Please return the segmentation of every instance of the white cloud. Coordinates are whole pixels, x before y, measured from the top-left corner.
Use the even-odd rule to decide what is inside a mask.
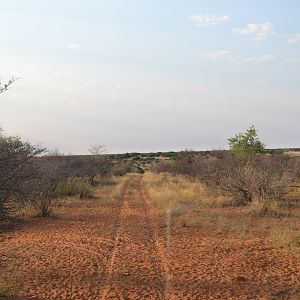
[[[211,52],[203,54],[202,53],[202,58],[208,60],[220,60],[232,62],[247,63],[251,63],[260,64],[265,62],[272,61],[276,58],[271,54],[267,54],[257,57],[241,57],[234,55],[231,51],[227,50],[220,50],[218,51]]]
[[[209,60],[231,60],[233,56],[232,55],[231,51],[227,50],[218,50],[220,51],[215,51],[203,54],[202,57],[203,58]]]
[[[226,15],[222,16],[210,15],[198,15],[188,18],[192,21],[198,26],[201,27],[205,27],[215,25],[229,21],[230,17],[231,16]]]
[[[265,54],[265,55],[258,57],[254,59],[254,63],[257,63],[258,64],[270,61],[273,61],[275,59],[273,55],[271,54]]]
[[[74,43],[67,45],[68,48],[77,49],[75,48],[80,48],[80,45],[75,43]]]
[[[292,34],[288,36],[287,43],[296,43],[300,42],[300,33],[294,33],[296,34]]]
[[[234,28],[231,30],[239,35],[246,36],[248,36],[252,38],[257,41],[265,39],[268,35],[276,33],[275,32],[273,25],[269,22],[264,22],[266,23],[251,23],[246,26],[247,27],[241,28]]]

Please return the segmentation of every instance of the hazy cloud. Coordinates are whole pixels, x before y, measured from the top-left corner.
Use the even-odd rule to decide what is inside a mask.
[[[215,51],[203,54],[202,57],[203,58],[209,60],[232,60],[233,57],[231,51],[227,50],[218,50],[220,51]]]
[[[205,27],[215,25],[229,21],[230,17],[231,16],[226,15],[222,16],[210,15],[198,15],[188,18],[192,21],[198,26],[201,27]]]
[[[289,35],[287,39],[287,43],[299,43],[300,41],[300,33],[297,33]]]
[[[68,44],[67,47],[70,48],[74,49],[79,48],[80,48],[80,45],[75,43],[70,43],[72,44]]]
[[[265,39],[268,35],[276,33],[275,32],[273,25],[269,22],[264,22],[266,23],[251,23],[246,26],[247,27],[241,28],[233,28],[232,31],[242,36],[248,36],[257,41]]]
[[[203,54],[202,53],[202,58],[208,60],[223,60],[231,62],[250,63],[254,63],[258,64],[263,63],[268,61],[272,61],[276,58],[271,54],[267,54],[257,57],[240,57],[235,55],[229,50],[218,50],[220,51],[215,51]]]
[[[273,55],[271,54],[267,54],[263,55],[259,57],[254,58],[253,61],[253,62],[258,64],[270,61],[273,61],[275,59]]]

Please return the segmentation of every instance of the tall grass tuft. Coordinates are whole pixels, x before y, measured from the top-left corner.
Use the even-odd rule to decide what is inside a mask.
[[[73,177],[71,177],[57,185],[55,192],[57,198],[61,197],[65,197],[74,196],[79,198],[80,199],[88,199],[92,197],[92,188],[87,178]]]
[[[277,227],[272,230],[270,234],[270,238],[274,245],[278,247],[283,249],[295,251],[300,254],[300,229],[298,228],[286,227]]]
[[[223,207],[229,200],[229,198],[223,195],[218,194],[210,190],[203,184],[198,181],[191,181],[182,176],[175,177],[165,174],[161,174],[147,173],[144,180],[148,194],[156,207],[163,210],[168,209],[189,208],[195,207],[206,208]]]
[[[248,205],[247,209],[251,214],[264,217],[283,217],[287,216],[287,213],[282,210],[281,204],[279,201],[271,200],[273,199],[261,201],[255,199],[253,202]]]

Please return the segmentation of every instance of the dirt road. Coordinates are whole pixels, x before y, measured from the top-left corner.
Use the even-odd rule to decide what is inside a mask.
[[[158,239],[157,229],[152,219],[150,208],[147,203],[145,194],[142,187],[142,181],[137,178],[133,178],[129,183],[125,194],[120,216],[120,227],[116,236],[114,249],[113,250],[106,282],[101,299],[163,299],[168,297],[168,278],[165,252],[161,243]]]
[[[276,250],[264,240],[233,240],[226,236],[219,236],[200,226],[195,228],[178,226],[172,221],[169,228],[164,215],[159,215],[158,211],[151,206],[151,201],[145,192],[141,176],[135,175],[128,180],[122,189],[120,202],[112,204],[104,204],[100,198],[87,201],[78,201],[57,218],[31,221],[16,230],[0,234],[0,283],[11,282],[16,288],[16,295],[33,299],[77,299],[83,300],[91,299],[98,300],[111,299],[297,299],[300,286],[300,262],[294,257]]]

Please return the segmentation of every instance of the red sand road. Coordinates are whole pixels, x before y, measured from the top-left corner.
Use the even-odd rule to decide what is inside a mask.
[[[157,246],[155,229],[151,221],[151,217],[143,195],[140,194],[140,190],[139,182],[135,182],[137,189],[135,194],[139,199],[132,201],[131,196],[132,191],[127,190],[124,201],[120,217],[121,223],[116,239],[116,243],[111,260],[108,279],[102,295],[102,299],[163,299],[166,295],[166,285],[165,271],[161,262],[164,253]]]
[[[151,205],[151,200],[146,196],[140,176],[135,176],[123,187],[122,200],[118,205],[103,205],[97,199],[79,202],[76,207],[68,208],[65,214],[56,219],[34,220],[14,231],[0,234],[0,283],[7,280],[17,284],[17,295],[31,299],[107,299],[297,299],[300,288],[300,267],[299,260],[292,256],[279,251],[262,239],[248,240],[235,240],[225,236],[214,236],[204,227],[186,228],[173,225],[167,237],[168,228],[165,224],[165,217],[160,215]]]

